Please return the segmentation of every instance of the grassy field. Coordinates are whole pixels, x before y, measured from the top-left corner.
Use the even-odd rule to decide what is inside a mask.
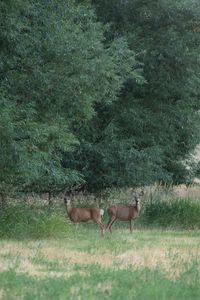
[[[103,239],[93,224],[85,224],[76,229],[68,224],[66,235],[61,238],[39,239],[24,239],[20,240],[10,239],[3,239],[0,243],[0,299],[143,299],[159,299],[199,299],[200,291],[200,231],[172,231],[150,230],[135,230],[132,235],[124,228],[119,225],[113,227],[113,235],[107,234]]]
[[[171,300],[186,300],[200,299],[200,203],[197,196],[193,199],[189,198],[172,198],[170,193],[163,196],[156,192],[143,200],[140,218],[136,222],[133,234],[129,233],[127,222],[116,222],[113,227],[113,234],[107,233],[103,239],[100,235],[99,229],[94,223],[80,224],[78,230],[66,217],[66,213],[61,199],[52,206],[44,205],[40,199],[31,203],[20,202],[11,200],[8,204],[0,213],[0,299],[71,299],[77,300],[86,299],[104,299]],[[132,196],[124,193],[113,194],[107,205],[116,201],[122,202],[130,200]],[[83,198],[83,206],[91,204]],[[107,216],[105,212],[103,223],[107,223]],[[102,206],[106,209],[106,201]]]

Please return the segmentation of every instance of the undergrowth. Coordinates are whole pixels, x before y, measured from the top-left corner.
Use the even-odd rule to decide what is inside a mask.
[[[20,238],[38,238],[61,237],[65,235],[70,229],[70,225],[67,221],[65,216],[65,212],[61,208],[54,206],[50,207],[44,206],[38,206],[22,204],[21,203],[13,205],[11,204],[4,208],[0,213],[0,238],[13,238],[11,239]]]
[[[148,225],[160,227],[164,228],[185,229],[200,229],[200,201],[196,201],[189,199],[173,199],[169,201],[163,201],[160,199],[152,200],[144,204],[144,208],[141,214],[140,224],[148,226]]]

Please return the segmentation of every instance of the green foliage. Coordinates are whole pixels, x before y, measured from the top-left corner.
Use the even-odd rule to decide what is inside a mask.
[[[92,1],[92,2],[101,21],[111,23],[110,29],[106,35],[107,41],[111,40],[116,36],[125,36],[131,49],[137,53],[137,58],[143,66],[143,74],[147,83],[139,85],[132,80],[128,80],[117,101],[113,103],[112,107],[105,107],[99,110],[99,118],[104,118],[102,129],[96,137],[95,143],[98,150],[102,155],[97,165],[103,164],[101,172],[105,176],[104,185],[134,185],[147,184],[156,181],[181,183],[191,181],[190,172],[182,162],[189,157],[191,152],[199,142],[199,72],[200,68],[199,61],[199,29],[200,25],[199,2],[194,0],[192,4],[187,1],[136,1]],[[99,124],[98,120],[92,124]],[[133,170],[129,172],[129,166]]]
[[[1,44],[0,57],[0,103],[1,107],[0,118],[0,192],[6,192],[12,189],[42,191],[60,191],[67,187],[86,184],[89,190],[100,190],[107,187],[139,186],[152,183],[156,181],[171,183],[190,182],[197,171],[197,167],[191,164],[192,172],[183,162],[189,159],[191,153],[199,142],[199,97],[200,93],[199,76],[199,48],[200,8],[198,2],[162,0],[156,1],[137,0],[131,1],[86,1],[68,1],[24,0],[11,1],[1,0],[0,5],[0,40]]]
[[[7,186],[23,190],[37,190],[35,191],[59,190],[74,184],[82,184],[84,180],[79,172],[75,169],[64,168],[62,164],[63,153],[72,151],[80,144],[72,129],[80,122],[86,122],[95,115],[94,103],[111,103],[115,100],[124,80],[128,76],[135,77],[138,81],[142,79],[138,73],[133,71],[133,66],[135,62],[135,57],[133,51],[129,50],[126,43],[123,39],[117,39],[108,45],[104,46],[104,28],[98,21],[89,5],[78,5],[73,1],[60,1],[48,2],[44,0],[30,1],[19,0],[14,2],[10,1],[0,1],[0,14],[1,22],[0,39],[2,43],[0,55],[0,69],[1,73],[0,84],[0,103],[3,108],[1,112],[0,131],[1,146],[0,153],[3,160],[0,178],[0,185],[2,190]]]
[[[23,239],[28,238],[32,239],[49,238],[58,238],[64,236],[71,231],[69,223],[67,223],[63,212],[58,208],[54,206],[50,208],[39,205],[30,206],[23,204],[18,204],[16,205],[9,205],[5,207],[5,209],[0,212],[0,237],[2,238]]]
[[[14,114],[14,109],[12,105],[8,100],[7,102],[6,96],[4,92],[0,90],[0,107],[1,105],[0,114],[0,120],[1,138],[0,157],[2,158],[0,161],[0,180],[1,190],[7,190],[8,186],[12,184],[12,182],[15,170],[17,157],[16,158],[15,151],[15,145],[13,141],[14,137],[14,126],[12,122],[12,118]]]
[[[191,229],[195,229],[200,228],[199,213],[200,215],[200,207],[199,202],[191,199],[168,199],[167,201],[163,201],[162,198],[156,197],[152,197],[143,207],[140,223],[144,225],[151,226],[156,226],[164,228],[168,228]]]

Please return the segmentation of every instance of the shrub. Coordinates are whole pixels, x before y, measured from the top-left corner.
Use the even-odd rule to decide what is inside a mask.
[[[59,208],[55,207],[48,208],[50,207],[28,205],[22,204],[12,204],[7,206],[0,214],[0,238],[41,238],[60,237],[64,235],[71,230],[70,227],[69,222],[66,221],[64,213]]]
[[[159,226],[163,228],[195,229],[200,228],[200,202],[193,199],[187,198],[182,199],[178,198],[164,199],[156,197],[155,199],[153,198],[146,202],[141,213],[140,223],[144,225]]]

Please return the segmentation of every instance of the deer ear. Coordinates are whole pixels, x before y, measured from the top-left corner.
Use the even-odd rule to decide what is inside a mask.
[[[134,201],[137,202],[139,201],[139,199],[138,195],[135,195],[134,197]]]
[[[143,196],[144,195],[144,191],[143,189],[140,193],[140,196]]]

